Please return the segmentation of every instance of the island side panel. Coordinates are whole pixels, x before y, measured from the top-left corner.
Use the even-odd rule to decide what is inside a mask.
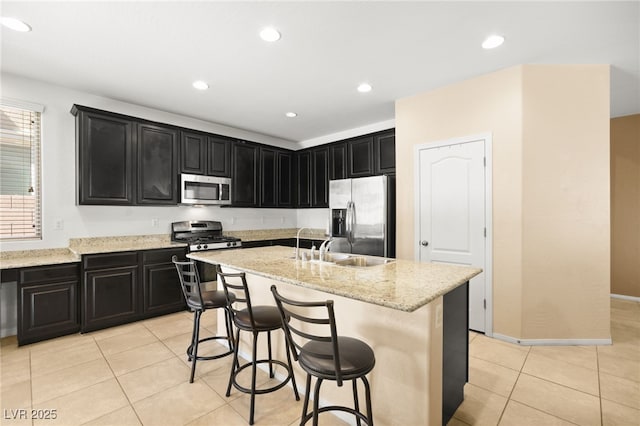
[[[369,376],[371,386],[374,420],[377,425],[416,425],[421,424],[438,425],[442,423],[442,370],[443,330],[441,322],[436,325],[436,310],[442,310],[442,296],[411,313],[379,306],[254,275],[246,274],[253,304],[276,305],[269,288],[274,284],[284,296],[301,300],[334,300],[338,334],[362,339],[373,348],[376,358],[376,366]],[[338,388],[334,382],[326,381],[321,388],[321,404],[352,405],[351,385]],[[271,337],[275,359],[286,360],[283,332],[275,332]],[[241,333],[240,353],[246,358],[250,356],[250,333]],[[299,390],[303,392],[306,374],[296,363],[294,367]],[[266,336],[260,336],[258,358],[266,358]],[[218,312],[218,333],[224,333],[222,312]],[[223,267],[224,272],[239,272],[231,268]],[[338,412],[347,421],[351,421],[352,417]],[[360,397],[364,395],[360,382]]]

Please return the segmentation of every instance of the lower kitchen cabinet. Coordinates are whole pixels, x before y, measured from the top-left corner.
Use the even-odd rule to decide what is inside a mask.
[[[183,259],[185,255],[185,249],[165,249],[161,250],[150,250],[142,253],[143,261],[144,290],[143,295],[143,313],[145,317],[170,313],[186,309],[186,305],[180,285],[175,267],[171,260],[172,255],[176,255],[179,259]]]
[[[186,308],[178,276],[171,259],[174,254],[183,259],[187,250],[183,248],[95,254],[83,256],[83,278],[81,311],[82,311],[81,331],[86,332],[134,321],[145,318],[179,311]]]
[[[86,332],[134,321],[139,318],[141,310],[140,301],[140,288],[138,252],[119,252],[105,254],[87,255],[83,257],[83,270],[84,268],[82,299],[82,324],[81,331]]]
[[[80,328],[78,309],[78,290],[80,275],[80,269],[78,264],[64,264],[33,267],[20,269],[18,276],[18,289],[19,293],[18,308],[18,344],[22,345],[77,332]]]

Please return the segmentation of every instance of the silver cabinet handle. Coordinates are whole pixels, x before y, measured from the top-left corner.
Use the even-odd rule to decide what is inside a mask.
[[[421,245],[426,247],[427,245],[428,247],[429,242],[425,240],[422,240],[420,243]]]

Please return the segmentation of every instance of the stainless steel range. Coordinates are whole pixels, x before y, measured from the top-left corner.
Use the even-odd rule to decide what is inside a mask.
[[[223,235],[221,222],[215,221],[182,221],[172,223],[172,228],[171,241],[185,243],[189,244],[189,252],[234,248],[238,248],[242,246],[241,239]]]

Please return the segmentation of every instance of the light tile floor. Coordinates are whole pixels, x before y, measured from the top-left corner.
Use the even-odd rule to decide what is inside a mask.
[[[1,340],[0,425],[50,424],[73,425],[247,425],[249,397],[234,390],[229,398],[224,397],[231,357],[198,363],[195,383],[188,384],[189,366],[184,351],[190,339],[192,314],[184,312],[82,335],[72,335],[18,348],[14,337]],[[472,333],[470,337],[470,379],[465,388],[465,400],[448,425],[609,425],[640,426],[640,303],[612,299],[611,306],[613,346],[522,347]],[[290,389],[286,387],[276,392],[257,396],[256,425],[298,425],[302,402],[296,402]],[[24,409],[30,419],[32,409],[42,416],[49,410],[56,410],[56,419],[20,420],[20,409]],[[204,315],[202,324],[210,335],[215,329],[215,315]],[[337,417],[325,416],[320,423],[326,425],[344,425]],[[260,383],[268,382],[267,374],[261,374]]]

